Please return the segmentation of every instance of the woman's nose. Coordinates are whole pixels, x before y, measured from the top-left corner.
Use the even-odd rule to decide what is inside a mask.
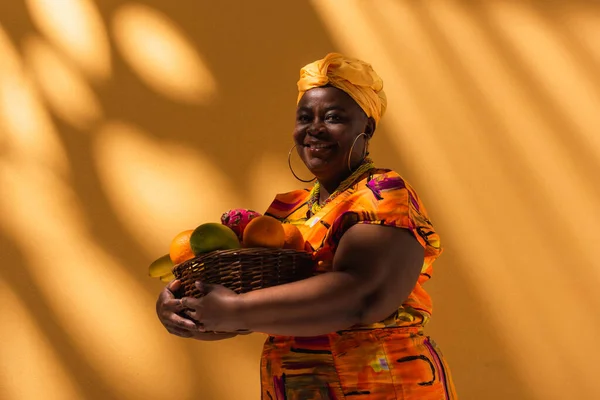
[[[311,135],[316,136],[324,133],[325,131],[325,124],[319,119],[314,119],[311,124],[307,127],[306,132]]]

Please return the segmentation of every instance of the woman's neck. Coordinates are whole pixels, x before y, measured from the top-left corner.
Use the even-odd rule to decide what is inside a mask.
[[[334,179],[318,179],[318,198],[314,199],[321,205],[324,203],[333,195],[335,196],[336,192],[343,191],[353,184],[361,176],[370,169],[375,166],[370,158],[365,158],[358,167],[351,172],[345,174]]]
[[[347,176],[340,177],[336,179],[323,180],[319,180],[319,203],[322,203],[339,187],[342,182],[350,176],[350,172]]]
[[[316,182],[310,193],[308,202],[309,214],[315,214],[321,210],[321,208],[333,199],[356,183],[356,181],[368,171],[374,167],[372,160],[366,158],[356,170],[343,179],[329,180],[320,180]]]

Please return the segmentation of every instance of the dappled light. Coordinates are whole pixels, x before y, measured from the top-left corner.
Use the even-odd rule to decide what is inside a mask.
[[[587,64],[592,64],[592,67],[600,64],[600,43],[597,39],[600,34],[600,25],[596,22],[600,16],[597,8],[591,2],[588,4],[583,3],[578,7],[569,7],[554,14],[554,16],[557,21],[561,22],[566,30],[567,35],[571,38],[570,42],[579,45],[582,51],[581,54],[585,59],[591,60],[591,63],[588,60]]]
[[[534,82],[540,87],[540,92],[548,103],[547,107],[551,107],[558,115],[545,121],[547,125],[556,124],[558,118],[562,118],[574,127],[573,131],[578,137],[569,139],[574,141],[583,140],[600,165],[600,135],[598,135],[598,106],[600,102],[600,78],[596,71],[589,71],[572,49],[569,43],[563,39],[564,33],[553,29],[528,3],[497,2],[488,7],[487,13],[492,26],[513,50],[515,56]],[[594,37],[598,37],[600,31],[597,27]],[[554,68],[547,68],[550,64]]]
[[[73,67],[42,39],[35,37],[29,37],[24,44],[25,59],[32,70],[42,92],[50,108],[61,118],[75,127],[84,130],[91,128],[102,116],[101,107],[94,93],[87,82],[78,70]]]
[[[115,14],[112,28],[117,47],[129,65],[150,88],[171,99],[188,103],[207,103],[216,93],[218,84],[205,63],[181,30],[165,15],[142,4],[129,4],[120,7]]]
[[[301,183],[296,180],[291,173],[286,164],[281,163],[285,158],[286,154],[266,154],[259,159],[254,160],[249,167],[249,174],[248,185],[256,189],[251,192],[252,197],[247,205],[243,207],[253,207],[259,212],[264,212],[272,202],[275,194],[288,192],[309,185],[308,183]],[[314,178],[303,164],[298,154],[293,154],[291,158],[293,167],[296,174],[301,178],[306,180]]]
[[[480,260],[464,264],[464,274],[473,281],[480,297],[487,299],[485,308],[501,339],[516,361],[515,367],[538,398],[552,398],[567,386],[574,385],[572,396],[583,399],[592,390],[593,368],[582,370],[591,349],[581,349],[580,342],[593,343],[600,321],[594,314],[600,300],[579,291],[583,284],[591,291],[600,281],[600,269],[572,270],[569,265],[594,265],[594,249],[586,242],[569,238],[592,237],[600,219],[597,184],[599,153],[598,143],[600,91],[590,82],[598,78],[587,73],[560,40],[561,32],[550,28],[528,3],[493,2],[471,7],[456,3],[431,6],[392,1],[379,2],[378,7],[367,7],[360,1],[349,2],[340,10],[335,1],[314,1],[314,5],[342,51],[370,61],[385,77],[390,106],[383,125],[409,169],[411,177],[422,185],[431,210],[461,210],[459,225],[454,212],[436,216],[447,236],[446,245],[463,260]],[[580,340],[570,341],[572,323],[581,328]],[[494,24],[483,27],[478,8]],[[557,315],[568,316],[569,325]],[[545,360],[540,365],[529,360]],[[573,278],[584,273],[585,278]]]
[[[59,140],[58,133],[30,77],[26,72],[19,54],[4,31],[0,26],[0,82],[0,124],[2,153],[6,157],[17,158],[23,161],[33,162],[49,168],[56,173],[63,175],[67,173],[68,168],[65,150]]]
[[[213,343],[198,343],[193,346],[189,346],[190,355],[198,361],[197,369],[194,373],[194,379],[197,388],[201,386],[201,390],[196,389],[196,393],[209,394],[206,398],[223,399],[258,399],[260,395],[254,389],[260,378],[258,370],[256,367],[266,335],[258,334],[244,336],[240,336],[220,345]],[[235,369],[231,365],[231,360],[235,360]]]
[[[40,398],[56,400],[77,400],[83,396],[78,392],[67,372],[61,365],[60,356],[47,339],[21,300],[19,294],[14,292],[9,285],[0,280],[0,308],[4,319],[0,329],[0,340],[4,343],[11,342],[11,346],[4,346],[2,350],[2,358],[11,362],[3,362],[0,366],[0,385],[6,399],[35,399]]]
[[[397,170],[420,194],[446,248],[427,287],[436,305],[428,331],[440,344],[452,370],[460,399],[600,399],[593,354],[598,353],[600,269],[593,244],[600,221],[600,4],[588,0],[558,1],[416,2],[412,1],[316,0],[288,4],[280,15],[280,3],[246,4],[233,10],[218,2],[168,1],[26,0],[0,3],[0,250],[3,256],[0,274],[1,343],[0,396],[3,400],[31,399],[259,399],[258,366],[264,334],[245,335],[225,342],[205,343],[170,336],[155,317],[155,300],[164,284],[147,276],[148,263],[167,252],[173,235],[206,222],[218,222],[223,211],[241,207],[263,212],[276,194],[311,185],[296,181],[287,167],[298,68],[332,50],[367,60],[384,80],[389,107],[369,146],[376,165]],[[312,177],[294,153],[292,165],[301,178]]]
[[[94,237],[85,225],[73,192],[64,183],[38,168],[14,162],[0,164],[0,184],[6,191],[0,202],[6,210],[10,204],[19,204],[19,208],[1,217],[2,226],[19,241],[30,266],[29,271],[35,284],[58,319],[59,324],[64,327],[64,334],[75,344],[82,355],[114,389],[122,395],[158,395],[161,399],[169,396],[169,381],[177,381],[184,387],[187,381],[178,375],[177,369],[186,365],[185,355],[155,350],[173,347],[172,340],[159,329],[152,313],[154,299],[146,294],[137,282],[118,266],[113,259],[94,243]],[[140,341],[134,332],[142,332],[146,340]],[[151,387],[146,386],[146,382],[157,382]]]
[[[179,143],[166,140],[159,142],[148,138],[148,134],[128,124],[115,121],[104,125],[96,135],[95,152],[94,156],[103,188],[118,214],[118,218],[129,230],[130,234],[140,242],[149,253],[156,257],[167,253],[170,241],[178,232],[194,228],[203,221],[219,221],[220,214],[239,203],[229,178],[221,173],[204,154]]]
[[[96,81],[103,81],[110,77],[111,71],[111,58],[107,32],[103,21],[95,3],[91,0],[25,0],[32,19],[38,29],[90,78]]]

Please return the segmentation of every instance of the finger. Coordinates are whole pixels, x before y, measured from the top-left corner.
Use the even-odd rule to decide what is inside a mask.
[[[196,325],[196,329],[200,332],[206,332],[207,330],[201,318],[202,318],[201,314],[198,312],[191,310],[187,310],[183,312],[186,316],[187,316],[194,320],[194,321]]]
[[[216,285],[200,282],[202,281],[196,281],[195,284],[196,288],[199,290],[202,295],[206,295],[213,291],[214,290]]]
[[[174,299],[170,293],[167,289],[164,289],[160,294],[156,302],[155,307],[156,312],[159,317],[164,313],[165,309],[171,309],[171,307],[167,306],[166,305],[171,303]]]
[[[195,312],[190,310],[182,312],[186,317],[191,319],[195,324],[196,329],[201,332],[204,332],[205,330],[204,324],[202,320],[201,319],[201,314]]]
[[[178,291],[181,287],[181,281],[177,279],[176,279],[172,281],[165,287],[172,293],[174,293]]]
[[[170,300],[165,300],[162,305],[164,310],[172,311],[173,312],[177,313],[182,311],[186,309],[186,308],[182,303],[180,299],[168,299]]]
[[[182,329],[193,330],[197,330],[197,324],[191,320],[174,313],[172,313],[164,320],[166,321],[165,325],[170,325],[175,326]]]
[[[184,314],[197,322],[202,322],[200,321],[201,317],[201,314],[193,310],[187,309],[182,313]]]
[[[157,302],[160,303],[164,302],[170,299],[174,299],[175,297],[173,293],[173,292],[170,291],[168,287],[165,287],[160,293],[158,297]]]
[[[199,332],[205,332],[206,330],[203,323],[199,321],[195,320],[194,321],[194,329],[190,330],[192,331]],[[178,326],[178,328],[181,328],[181,326]],[[186,327],[185,329],[187,329]]]
[[[201,308],[202,304],[202,298],[185,297],[181,299],[181,303],[183,307],[195,310]]]

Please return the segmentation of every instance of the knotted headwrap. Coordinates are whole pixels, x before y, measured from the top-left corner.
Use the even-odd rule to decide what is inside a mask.
[[[299,92],[297,103],[301,99],[305,92],[313,88],[330,85],[342,90],[352,97],[368,116],[373,118],[377,124],[385,112],[387,105],[387,99],[383,87],[383,83],[381,79],[369,64],[357,59],[346,57],[338,53],[329,53],[322,59],[311,63],[303,67],[300,72],[300,78],[297,84]]]

